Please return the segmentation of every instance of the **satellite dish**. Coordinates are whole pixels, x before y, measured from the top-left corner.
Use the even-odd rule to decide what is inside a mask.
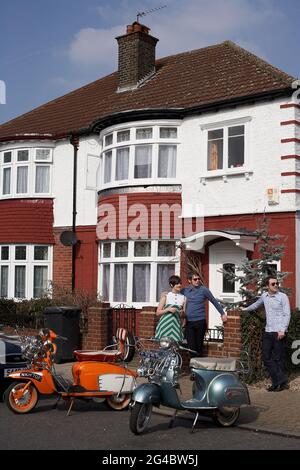
[[[60,240],[63,245],[66,246],[71,246],[76,244],[77,243],[77,239],[76,234],[72,231],[64,231],[60,236]]]

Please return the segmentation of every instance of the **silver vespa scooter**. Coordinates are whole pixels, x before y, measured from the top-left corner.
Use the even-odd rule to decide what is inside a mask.
[[[186,410],[196,414],[192,427],[193,432],[200,414],[208,415],[218,424],[224,427],[233,426],[239,417],[241,405],[250,405],[250,400],[247,388],[240,379],[238,372],[244,370],[237,359],[225,358],[194,358],[190,360],[191,378],[193,382],[191,398],[185,401],[181,401],[178,395],[179,383],[179,377],[182,365],[182,358],[179,351],[195,352],[184,347],[178,342],[168,338],[162,338],[159,342],[159,349],[151,350],[137,346],[141,361],[140,365],[137,370],[139,376],[147,378],[148,382],[140,385],[134,389],[131,405],[130,428],[133,433],[138,435],[144,432],[150,421],[153,406],[157,407],[164,406],[172,408],[176,410],[169,426],[173,426],[178,410]]]

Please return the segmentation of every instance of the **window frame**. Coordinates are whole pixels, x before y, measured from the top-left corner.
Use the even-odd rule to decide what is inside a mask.
[[[12,147],[0,151],[0,200],[13,198],[15,199],[27,197],[34,197],[38,198],[43,197],[51,197],[52,191],[53,156],[53,147],[38,146],[36,147]],[[48,183],[49,187],[47,192],[36,192],[37,172],[37,167],[48,167],[49,169]],[[27,168],[27,191],[19,192],[17,188],[19,167]],[[6,169],[10,169],[10,189],[9,193],[3,194],[4,187],[4,173]],[[39,149],[49,150],[49,158],[46,160],[36,158],[36,154]],[[28,160],[24,161],[18,161],[18,151],[28,151]],[[11,162],[4,163],[4,155],[7,153],[11,153]]]
[[[20,302],[24,298],[15,297],[15,281],[16,267],[25,266],[25,295],[24,299],[32,299],[34,294],[34,267],[47,267],[48,271],[48,279],[47,283],[49,288],[53,278],[53,246],[45,244],[27,244],[0,244],[0,257],[1,255],[1,250],[2,246],[9,247],[9,260],[4,260],[0,259],[0,271],[2,266],[8,266],[8,294],[7,298],[10,298]],[[48,260],[34,260],[34,250],[36,246],[41,247],[48,247]],[[26,259],[22,260],[16,260],[16,249],[21,246],[26,246]]]
[[[201,177],[207,178],[212,178],[234,174],[239,174],[252,173],[253,171],[251,167],[250,153],[250,137],[251,129],[250,124],[252,120],[252,116],[246,116],[246,117],[205,124],[200,125],[202,137],[202,154],[205,155],[205,159],[203,159],[205,167]],[[229,141],[229,128],[234,127],[238,127],[240,126],[244,126],[244,165],[236,167],[228,167],[228,163],[229,157],[228,153]],[[223,130],[223,168],[215,170],[208,170],[208,153],[209,131],[213,131],[215,130]]]
[[[100,295],[102,295],[104,275],[103,277],[104,265],[110,265],[109,288],[109,298],[104,300],[109,301],[112,306],[118,305],[121,303],[132,305],[136,308],[141,308],[147,305],[158,305],[157,296],[157,265],[164,264],[174,265],[174,274],[180,275],[180,250],[178,246],[177,240],[161,240],[139,239],[137,240],[120,240],[110,241],[111,247],[110,257],[103,258],[103,245],[109,242],[105,241],[99,243],[98,288]],[[150,265],[150,278],[149,301],[137,302],[133,302],[133,274],[135,265]],[[127,284],[126,289],[127,295],[125,300],[121,302],[114,299],[114,280],[115,266],[118,264],[127,265]],[[158,256],[158,243],[161,241],[167,241],[174,242],[175,246],[175,256]],[[135,242],[149,242],[151,248],[150,255],[146,256],[135,256],[134,253]],[[115,244],[123,241],[128,243],[128,257],[115,257]]]
[[[103,170],[101,176],[100,189],[107,189],[113,187],[128,185],[153,184],[163,184],[178,183],[178,150],[180,145],[181,121],[177,121],[170,122],[156,121],[143,121],[136,124],[130,123],[127,125],[121,125],[113,126],[101,132],[100,137],[103,144],[101,155],[102,166]],[[175,176],[162,177],[158,176],[159,150],[159,146],[171,146],[176,148],[176,155]],[[148,177],[135,177],[135,170],[136,148],[140,146],[149,146],[151,149],[151,175]],[[120,148],[129,148],[128,166],[128,177],[123,179],[116,179],[116,171],[117,153]],[[105,182],[105,177],[106,155],[111,151],[111,173],[110,181]],[[172,128],[176,129],[176,137],[164,138],[160,138],[160,128]],[[151,129],[152,133],[151,137],[143,138],[137,138],[137,134],[139,129]],[[118,132],[129,131],[131,140],[118,142],[117,139]],[[112,141],[109,145],[105,145],[106,137],[112,135]]]

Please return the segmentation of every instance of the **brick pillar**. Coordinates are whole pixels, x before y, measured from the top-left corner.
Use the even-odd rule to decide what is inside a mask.
[[[82,348],[85,350],[100,350],[107,346],[109,341],[108,332],[109,327],[110,305],[109,303],[102,303],[99,307],[95,307],[89,308],[88,313],[88,329],[87,333],[83,335]]]
[[[155,329],[158,322],[158,318],[156,315],[156,307],[150,307],[143,307],[140,313],[139,312],[138,325],[139,337],[143,338],[147,338],[154,337],[155,333]]]
[[[227,311],[228,321],[224,325],[224,343],[223,352],[224,356],[233,357],[239,358],[241,350],[241,321],[240,314],[235,311]]]

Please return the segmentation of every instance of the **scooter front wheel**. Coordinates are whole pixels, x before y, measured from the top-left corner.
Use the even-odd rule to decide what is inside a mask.
[[[130,423],[130,429],[134,434],[138,435],[143,433],[148,425],[150,421],[152,412],[152,403],[135,403],[131,410]]]
[[[34,385],[30,384],[22,393],[22,390],[26,387],[27,383],[17,382],[13,382],[10,386],[6,391],[4,397],[7,405],[9,409],[15,413],[22,414],[28,413],[33,410],[36,405],[38,401],[38,393]]]
[[[214,412],[213,417],[214,422],[220,426],[225,427],[229,427],[234,425],[238,419],[240,414],[240,408],[221,407],[223,408],[219,408]]]
[[[112,395],[107,397],[107,403],[109,406],[111,408],[118,411],[127,408],[131,400],[131,395],[129,394],[120,394],[119,396],[117,395]]]

